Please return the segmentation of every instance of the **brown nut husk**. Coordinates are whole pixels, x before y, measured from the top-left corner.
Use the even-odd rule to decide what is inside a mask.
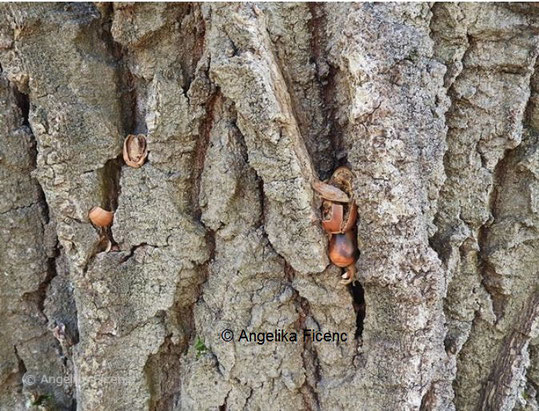
[[[334,186],[338,188],[349,195],[351,195],[353,187],[352,186],[352,182],[354,178],[354,174],[349,168],[345,166],[341,166],[336,169],[333,173],[328,183],[329,184]]]
[[[343,221],[342,225],[341,232],[345,232],[349,231],[353,228],[356,223],[357,219],[357,206],[353,198],[352,199],[345,211],[343,218]]]
[[[340,233],[342,229],[343,223],[343,205],[328,201],[324,205],[324,209],[322,222],[322,226],[324,230],[328,233]]]
[[[123,158],[126,164],[131,167],[136,168],[140,168],[144,163],[147,157],[148,153],[146,139],[145,135],[140,134],[138,135],[133,135],[131,134],[126,137],[124,141],[123,152]]]
[[[353,192],[353,181],[355,176],[349,168],[345,166],[341,166],[336,169],[332,175],[328,183],[335,186],[344,192],[349,196],[350,200],[344,207],[343,224],[340,232],[342,233],[351,230],[354,226],[357,220],[357,206],[354,199]]]
[[[93,225],[100,227],[107,227],[112,224],[113,220],[114,213],[110,211],[105,210],[100,207],[93,207],[89,212],[88,216]]]
[[[346,203],[350,201],[349,196],[343,191],[341,189],[329,184],[319,181],[314,181],[312,184],[313,189],[318,192],[323,199],[338,202]]]
[[[321,182],[313,182],[313,188],[324,198],[322,212],[322,225],[325,231],[330,234],[347,232],[354,228],[357,220],[357,206],[354,200],[352,182],[354,176],[350,169],[344,166],[336,169],[329,181],[329,184]],[[337,202],[342,204],[335,204]]]

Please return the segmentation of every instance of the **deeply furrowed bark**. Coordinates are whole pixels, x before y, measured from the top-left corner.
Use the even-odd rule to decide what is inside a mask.
[[[0,7],[0,224],[0,315],[0,409],[161,410],[254,409],[369,410],[539,410],[539,83],[538,64],[539,9],[531,4],[348,4],[264,3],[258,4],[68,3],[64,4],[5,4]],[[348,165],[355,172],[354,195],[358,206],[359,286],[339,286],[340,269],[328,263],[327,239],[320,226],[320,202],[310,186],[315,179],[327,179],[339,165]],[[139,169],[127,167],[121,159],[123,139],[129,134],[146,134],[149,160]],[[107,253],[105,237],[88,221],[88,211],[96,205],[115,211],[114,222],[106,234],[116,247]],[[240,332],[298,331],[298,343],[239,341]],[[303,340],[303,329],[344,332],[349,338],[339,344]],[[234,331],[234,341],[224,341],[222,330]]]

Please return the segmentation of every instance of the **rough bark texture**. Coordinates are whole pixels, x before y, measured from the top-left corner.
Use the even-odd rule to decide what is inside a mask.
[[[5,4],[0,7],[0,314],[0,409],[169,410],[539,410],[539,42],[539,8],[531,4],[240,4]],[[354,194],[358,206],[359,286],[339,286],[340,269],[328,263],[327,239],[319,225],[320,202],[310,186],[314,178],[326,179],[337,166],[347,164],[355,173]],[[126,167],[120,153],[127,134],[147,135],[149,159],[140,169]],[[297,343],[240,341],[240,332],[298,331]],[[113,227],[101,232],[88,223],[88,211],[96,205],[115,211]],[[303,340],[304,328],[348,334],[341,343]],[[235,332],[233,341],[224,341],[224,329]],[[117,246],[106,253],[106,236]]]

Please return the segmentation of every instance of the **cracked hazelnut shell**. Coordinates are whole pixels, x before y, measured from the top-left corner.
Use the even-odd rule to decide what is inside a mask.
[[[88,216],[93,225],[100,227],[107,227],[112,224],[113,220],[114,213],[110,211],[105,210],[100,207],[93,207],[89,212]]]
[[[131,167],[136,168],[140,168],[144,163],[146,159],[148,154],[146,138],[143,134],[135,135],[131,134],[126,137],[124,141],[123,152],[123,158],[126,164]]]

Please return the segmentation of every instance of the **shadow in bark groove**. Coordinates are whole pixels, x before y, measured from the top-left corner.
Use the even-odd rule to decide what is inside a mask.
[[[426,411],[433,410],[435,406],[434,399],[434,388],[432,384],[431,386],[423,397],[420,406],[420,411]]]
[[[102,207],[113,212],[118,208],[118,200],[120,193],[120,186],[121,170],[123,163],[121,155],[113,159],[108,160],[102,168],[96,172],[101,183],[101,197]],[[105,231],[108,239],[111,241],[112,245],[116,244],[112,236],[112,232],[111,227],[105,227]]]
[[[48,319],[44,311],[44,307],[47,296],[47,292],[53,278],[57,276],[56,267],[56,259],[59,255],[59,253],[57,241],[53,249],[49,251],[49,257],[47,261],[47,270],[45,278],[39,285],[38,289],[32,292],[23,294],[22,299],[35,307],[48,323]],[[31,139],[31,145],[29,149],[32,161],[33,170],[35,171],[37,167],[37,158],[38,154],[37,147],[37,143],[29,122],[29,116],[30,104],[29,95],[18,90],[16,86],[10,84],[16,101],[17,106],[21,112],[23,125],[29,129],[29,135]],[[50,214],[49,209],[43,189],[37,180],[33,178],[37,188],[37,200],[42,220],[42,229],[46,231],[46,226],[50,221]]]
[[[21,92],[15,87],[13,89],[14,95],[16,99],[17,105],[21,111],[24,126],[30,127],[29,120],[29,110],[30,108],[29,95]]]
[[[195,150],[192,173],[192,203],[193,217],[204,225],[204,224],[201,220],[202,211],[200,205],[200,184],[206,158],[206,155],[210,139],[210,133],[213,127],[216,115],[216,110],[219,111],[222,105],[222,96],[219,90],[208,99],[208,100],[205,106],[206,112],[204,120],[201,124],[199,133],[200,137],[197,142]]]
[[[340,166],[347,165],[347,156],[342,135],[342,130],[336,118],[337,106],[335,99],[337,93],[336,74],[338,69],[331,64],[327,58],[328,47],[325,35],[327,23],[325,4],[308,3],[308,6],[312,17],[310,21],[311,39],[311,50],[314,62],[317,68],[317,79],[320,84],[321,93],[321,97],[324,103],[323,112],[328,131],[325,135],[319,137],[327,137],[330,141],[330,154],[333,161],[332,168],[328,169],[322,164],[314,164],[322,180],[329,178],[333,170]]]
[[[182,341],[178,344],[173,343],[170,336],[167,336],[156,354],[150,355],[145,366],[145,373],[150,390],[149,410],[166,410],[173,409],[179,398],[180,392],[175,388],[180,386],[180,373],[176,371],[179,369],[181,356],[188,346],[187,341]],[[158,370],[161,372],[154,372]]]
[[[64,351],[64,347],[51,337],[50,333],[58,339],[55,333],[58,317],[47,306],[49,300],[56,294],[60,292],[58,283],[55,279],[59,274],[57,270],[57,264],[61,254],[52,214],[49,208],[43,187],[34,175],[38,167],[38,145],[30,123],[30,112],[31,104],[29,94],[18,89],[16,84],[8,82],[9,86],[13,93],[14,101],[20,112],[17,125],[19,129],[25,129],[30,143],[26,146],[31,164],[28,177],[35,186],[33,202],[29,207],[36,207],[39,215],[39,228],[45,240],[43,245],[47,257],[44,269],[44,276],[33,291],[23,293],[20,298],[24,303],[26,311],[36,318],[42,333],[39,337],[53,346],[54,355],[61,357],[61,363],[68,369],[68,361],[71,362],[71,354]],[[18,365],[5,383],[9,385],[16,386],[18,391],[28,397],[37,399],[35,401],[51,398],[55,400],[50,388],[39,382],[34,387],[23,379],[21,385],[21,379],[27,372],[31,374],[35,373],[30,360],[29,370],[23,359],[24,355],[20,355],[17,348],[17,344],[22,348],[21,352],[25,352],[23,346],[36,336],[24,341],[20,341],[13,346]],[[62,322],[66,329],[66,333],[70,338],[71,345],[77,344],[79,339],[77,324],[77,311],[73,305],[66,316],[75,320]],[[66,396],[62,401],[62,410],[76,410],[76,399],[72,392],[66,392]],[[0,65],[0,74],[2,69]]]
[[[126,57],[127,52],[124,46],[114,40],[111,30],[114,12],[112,3],[103,3],[100,10],[102,23],[101,30],[101,38],[106,45],[111,56],[116,60],[117,68],[117,76],[116,80],[120,93],[120,98],[124,133],[134,132],[137,124],[141,120],[137,116],[137,92],[134,77],[127,66]]]
[[[354,308],[356,312],[356,328],[355,337],[356,339],[361,338],[363,332],[364,326],[364,322],[366,311],[364,292],[364,288],[359,281],[355,281],[350,287],[351,292],[354,302]]]

